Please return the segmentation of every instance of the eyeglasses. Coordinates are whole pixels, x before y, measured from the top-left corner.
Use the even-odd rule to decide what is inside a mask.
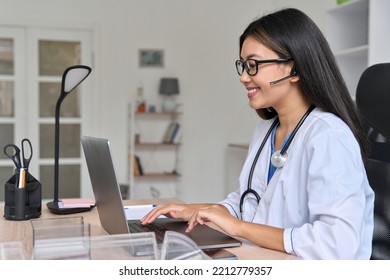
[[[247,61],[237,60],[235,63],[237,72],[240,76],[244,73],[244,68],[248,75],[253,76],[257,75],[258,70],[258,66],[259,64],[272,63],[284,63],[294,60],[291,58],[280,58],[276,59],[260,60],[251,59],[245,60]]]

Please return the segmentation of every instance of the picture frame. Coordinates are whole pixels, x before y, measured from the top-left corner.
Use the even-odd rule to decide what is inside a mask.
[[[164,51],[160,49],[140,49],[139,52],[139,66],[142,67],[160,67],[160,68],[164,67]]]

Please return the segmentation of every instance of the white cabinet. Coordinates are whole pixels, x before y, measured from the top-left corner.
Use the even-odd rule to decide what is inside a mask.
[[[60,89],[63,71],[72,64],[80,64],[91,65],[92,53],[92,31],[82,28],[54,28],[50,26],[34,27],[15,24],[14,26],[0,25],[0,148],[11,142],[19,146],[22,138],[30,138],[34,152],[29,171],[42,183],[42,199],[53,199],[53,174],[55,107]],[[93,124],[93,118],[87,117],[93,115],[93,110],[90,105],[94,97],[92,93],[92,82],[89,77],[85,82],[67,97],[61,108],[61,132],[59,178],[61,187],[60,194],[61,198],[72,197],[91,197],[91,193],[87,168],[82,162],[82,152],[80,142],[80,135],[88,133],[87,129]],[[14,171],[13,163],[1,150],[0,159],[0,180],[2,184],[10,178]],[[3,200],[4,191],[0,190],[0,200]]]
[[[337,6],[327,12],[327,19],[326,36],[338,63],[346,82],[351,95],[355,99],[357,85],[360,77],[364,70],[369,66],[378,63],[390,62],[390,38],[388,28],[390,25],[390,1],[386,0],[355,0]]]
[[[128,139],[128,165],[129,187],[130,198],[163,198],[176,197],[177,193],[177,187],[180,177],[180,151],[182,136],[181,112],[137,112],[136,108],[130,104],[128,107],[129,132]],[[172,128],[171,137],[165,137],[170,126]]]

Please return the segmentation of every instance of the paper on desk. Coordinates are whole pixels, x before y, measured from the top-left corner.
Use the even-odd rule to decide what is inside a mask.
[[[89,208],[93,206],[95,206],[96,202],[92,199],[84,198],[69,198],[65,199],[61,199],[58,203],[59,208]]]
[[[132,205],[124,206],[125,213],[127,221],[128,220],[137,220],[142,218],[143,217],[155,207],[157,205],[150,204],[146,204],[148,205]],[[158,218],[163,218],[166,217],[162,215]]]

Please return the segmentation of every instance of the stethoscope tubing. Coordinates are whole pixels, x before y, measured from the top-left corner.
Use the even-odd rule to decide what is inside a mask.
[[[241,214],[241,220],[242,218],[243,206],[244,200],[247,195],[252,194],[256,197],[257,202],[261,201],[260,200],[260,197],[258,193],[254,190],[251,187],[252,179],[254,172],[255,167],[262,150],[263,150],[264,146],[272,131],[279,123],[279,119],[277,118],[276,118],[267,132],[256,154],[254,159],[250,170],[247,184],[247,188],[241,196],[240,199],[240,205],[239,209]]]
[[[248,176],[247,188],[242,194],[240,198],[240,202],[239,207],[241,219],[242,221],[243,212],[243,208],[244,200],[247,195],[251,194],[255,196],[258,205],[261,199],[259,195],[256,191],[252,189],[252,181],[255,167],[257,163],[259,157],[272,131],[279,123],[279,118],[277,117],[272,124],[265,136],[255,156]],[[280,152],[281,155],[285,155],[295,135],[306,119],[309,114],[314,110],[315,106],[311,105],[302,117],[292,132],[289,138],[284,146]],[[280,168],[284,165],[277,167]]]
[[[272,130],[279,124],[279,120],[280,119],[276,118],[267,132],[256,154],[251,167],[249,174],[247,186],[247,189],[251,189],[251,185],[252,179],[254,172],[255,167],[262,150],[263,150],[264,147],[267,140],[272,132]]]
[[[308,110],[305,113],[298,123],[295,128],[292,132],[291,135],[284,146],[280,151],[281,155],[283,155],[285,154],[293,139],[295,135],[306,119],[307,116],[314,110],[315,106],[310,106]]]

